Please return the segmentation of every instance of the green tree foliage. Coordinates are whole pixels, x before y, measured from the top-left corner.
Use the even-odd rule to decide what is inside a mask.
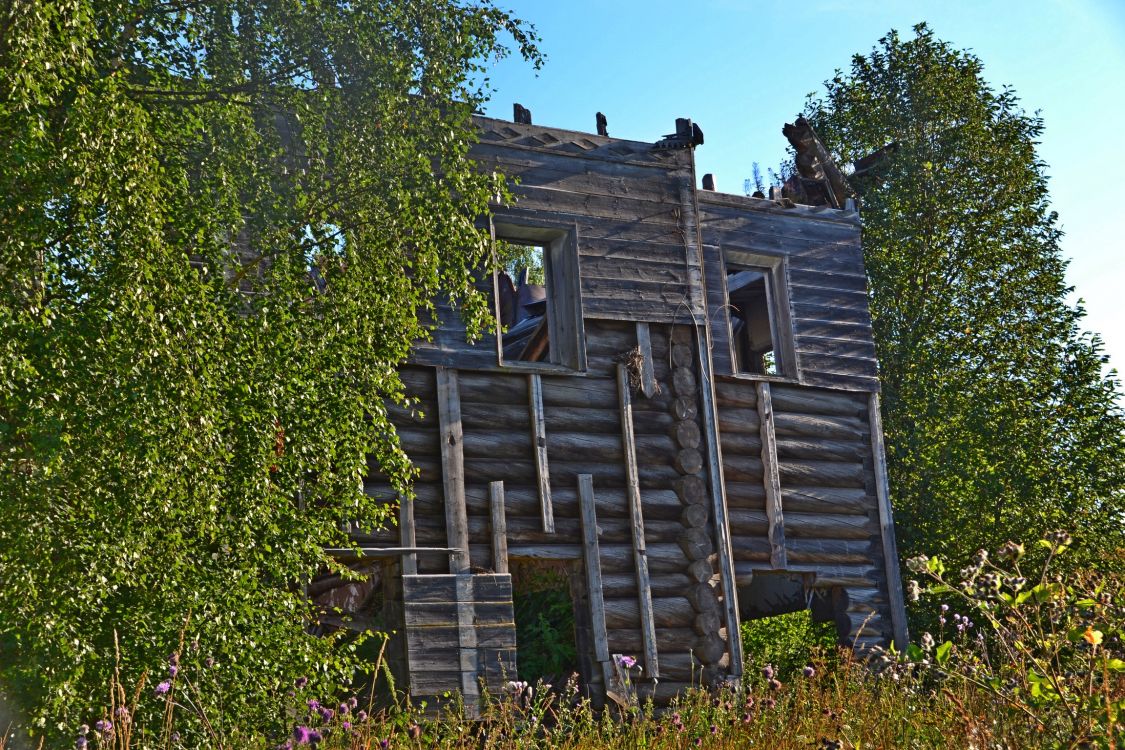
[[[0,673],[51,727],[81,723],[113,674],[116,634],[125,684],[156,664],[146,690],[162,678],[169,653],[198,665],[212,658],[210,709],[254,727],[275,720],[267,701],[299,674],[325,686],[352,678],[356,644],[309,635],[315,615],[296,582],[327,561],[321,548],[346,543],[345,524],[379,525],[387,511],[361,491],[369,457],[401,484],[412,472],[387,420],[383,399],[404,400],[395,367],[424,330],[417,315],[441,291],[459,301],[472,325],[486,321],[488,303],[471,285],[473,270],[489,257],[488,239],[473,223],[505,189],[498,175],[478,173],[466,159],[483,64],[512,44],[538,66],[534,30],[484,0],[412,0],[155,2],[151,0],[13,0],[0,9],[0,394]]]
[[[1050,211],[1045,169],[1034,148],[1044,126],[1040,117],[1023,112],[1012,89],[993,90],[983,79],[981,60],[935,38],[923,24],[909,40],[892,31],[866,56],[856,55],[849,74],[838,72],[822,98],[810,100],[807,114],[827,146],[846,164],[893,142],[899,147],[880,168],[853,180],[861,195],[865,255],[870,282],[872,314],[883,385],[883,407],[893,493],[901,545],[909,554],[945,547],[961,562],[976,550],[1062,526],[1076,531],[1092,554],[1084,562],[1122,547],[1125,503],[1125,423],[1114,376],[1104,376],[1100,339],[1080,331],[1083,310],[1068,305],[1056,214]]]

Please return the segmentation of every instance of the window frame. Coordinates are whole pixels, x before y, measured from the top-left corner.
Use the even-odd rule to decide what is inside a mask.
[[[500,303],[498,289],[498,267],[492,275],[493,316],[497,322],[496,353],[498,366],[506,370],[546,373],[573,374],[586,373],[587,366],[576,225],[495,214],[490,219],[490,233],[494,245],[499,240],[520,244],[532,244],[543,248],[543,264],[548,307],[547,320],[551,361],[535,362],[506,360],[503,353],[503,335],[500,330]]]
[[[738,378],[787,382],[799,382],[800,376],[795,347],[795,336],[791,313],[788,285],[788,255],[773,255],[733,248],[721,248],[720,256],[722,269],[721,278],[731,375]],[[735,344],[734,332],[730,312],[732,307],[727,282],[732,268],[736,270],[756,270],[764,272],[767,308],[777,367],[777,374],[763,374],[740,371]]]

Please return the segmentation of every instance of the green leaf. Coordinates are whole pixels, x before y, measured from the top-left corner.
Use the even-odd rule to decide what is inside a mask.
[[[937,664],[943,666],[948,662],[952,652],[953,645],[951,641],[946,641],[939,645],[938,645],[935,651],[935,660]]]

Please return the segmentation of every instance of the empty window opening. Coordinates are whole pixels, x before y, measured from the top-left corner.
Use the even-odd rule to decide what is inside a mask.
[[[777,302],[770,269],[757,267],[733,266],[728,265],[727,288],[735,372],[763,375],[783,375],[779,353],[779,342],[776,310]]]
[[[497,244],[504,266],[497,279],[498,306],[503,360],[507,362],[553,362],[551,347],[551,331],[552,297],[547,282],[547,252],[543,245],[518,243],[501,240]]]
[[[577,573],[576,567],[563,560],[514,559],[510,560],[516,631],[518,678],[533,685],[540,681],[561,687],[575,673],[585,678],[584,670],[580,664],[573,592]]]

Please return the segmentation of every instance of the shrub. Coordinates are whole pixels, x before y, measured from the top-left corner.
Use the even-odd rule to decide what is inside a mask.
[[[747,621],[741,624],[741,637],[743,649],[748,666],[763,667],[771,664],[779,677],[784,680],[796,674],[813,661],[834,653],[837,647],[836,627],[831,623],[817,623],[813,621],[809,609],[777,616]],[[748,674],[752,675],[754,670],[748,670]]]

